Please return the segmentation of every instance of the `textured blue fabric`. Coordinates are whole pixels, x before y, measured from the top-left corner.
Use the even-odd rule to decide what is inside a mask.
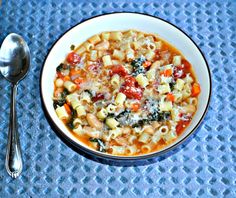
[[[31,69],[28,76],[20,83],[17,99],[18,117],[21,143],[23,152],[24,168],[22,175],[16,180],[11,179],[7,174],[4,166],[8,124],[10,89],[9,83],[0,77],[0,177],[0,197],[94,197],[134,197],[141,196],[156,197],[160,196],[173,197],[236,197],[236,89],[236,8],[236,1],[189,1],[185,0],[177,1],[154,1],[142,0],[138,1],[112,0],[91,1],[59,0],[52,1],[20,0],[3,0],[0,10],[0,43],[9,32],[16,32],[23,36],[29,44],[32,56]],[[107,164],[100,160],[91,160],[76,152],[69,147],[56,135],[45,116],[41,106],[39,86],[40,71],[47,53],[55,41],[68,29],[83,20],[99,14],[120,11],[127,11],[147,13],[162,18],[175,24],[191,36],[204,53],[209,64],[212,75],[213,87],[210,108],[203,122],[189,141],[185,144],[169,154],[156,159],[129,166],[111,163]]]

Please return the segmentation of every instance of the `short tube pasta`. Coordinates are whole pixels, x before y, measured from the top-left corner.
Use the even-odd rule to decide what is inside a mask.
[[[96,61],[98,57],[97,54],[97,50],[91,50],[90,53],[90,60],[92,61]]]
[[[154,146],[153,143],[148,143],[150,144],[145,144],[141,146],[141,149],[143,153],[148,153],[152,150]]]
[[[112,154],[119,155],[120,155],[124,154],[126,149],[125,148],[124,146],[111,146],[112,152]]]
[[[163,135],[167,134],[169,132],[169,128],[167,126],[163,125],[164,126],[161,126],[158,130],[159,133]]]
[[[114,128],[116,129],[109,130],[109,134],[112,139],[115,139],[122,134],[122,130],[119,128]]]
[[[96,44],[101,41],[101,39],[99,35],[95,35],[93,36],[89,39],[88,40],[90,43],[95,45]]]
[[[79,105],[80,106],[76,107],[76,110],[78,117],[85,116],[86,115],[86,111],[84,107],[85,106]]]
[[[102,108],[97,114],[97,117],[101,120],[103,120],[107,117],[108,113],[106,109]]]
[[[150,61],[154,59],[153,58],[155,57],[155,52],[151,50],[148,50],[146,54],[145,55],[146,59]]]
[[[132,136],[129,136],[128,141],[130,144],[133,144],[134,142],[137,138],[138,137],[134,135],[130,135]]]
[[[73,132],[76,134],[82,136],[80,135],[84,135],[84,133],[83,129],[81,125],[79,125],[73,129]]]
[[[194,105],[190,104],[183,106],[180,111],[183,113],[194,113],[196,111],[196,107]]]
[[[84,46],[86,50],[86,51],[90,51],[94,46],[92,43],[86,42],[85,41]]]
[[[151,138],[151,142],[155,143],[155,144],[159,142],[161,140],[162,136],[162,134],[158,131],[160,130],[156,131],[155,133]]]
[[[70,81],[66,81],[65,83],[64,81],[64,86],[69,92],[73,92],[76,88],[76,84],[74,84],[74,83]]]
[[[181,65],[181,56],[174,56],[173,59],[173,61],[172,61],[175,66]]]
[[[149,84],[148,79],[142,74],[140,74],[136,76],[136,79],[139,85],[143,87],[145,87]]]
[[[160,102],[160,108],[159,106],[160,110],[160,111],[164,112],[165,111],[171,111],[173,107],[172,102],[168,101],[165,102],[163,101]]]
[[[117,107],[115,105],[111,104],[109,104],[106,108],[106,110],[107,112],[113,114],[111,113],[115,113]]]
[[[154,132],[154,128],[150,125],[146,125],[145,127],[144,125],[143,132],[144,132],[148,134],[151,134],[151,136]]]
[[[121,41],[122,39],[122,33],[120,32],[111,32],[110,35],[109,39],[113,41]]]
[[[75,109],[82,104],[81,103],[78,99],[79,98],[72,98],[70,101],[72,108]]]
[[[149,141],[150,137],[150,135],[148,133],[144,132],[140,135],[140,136],[138,140],[139,142],[146,143]]]
[[[117,59],[120,60],[124,60],[125,56],[125,55],[122,51],[116,50],[115,51],[114,49],[113,54],[112,56]]]
[[[113,118],[107,118],[106,120],[106,124],[109,128],[114,129],[119,125],[119,124],[120,123]]]
[[[136,145],[131,145],[133,146],[127,146],[126,149],[126,153],[129,155],[133,155],[137,152],[137,148]]]
[[[60,106],[62,107],[57,107],[56,109],[56,113],[59,119],[63,120],[64,119],[68,119],[69,117],[69,116],[64,106]]]
[[[105,40],[109,40],[110,36],[110,33],[108,32],[103,32],[101,35],[102,39]]]
[[[114,87],[119,87],[120,83],[120,76],[117,74],[113,75],[113,76],[111,80],[111,85]]]
[[[121,106],[122,106],[126,98],[126,95],[122,93],[118,93],[115,100],[116,105]]]
[[[101,42],[96,45],[95,48],[97,50],[108,50],[110,45],[110,43],[106,40],[105,40]]]
[[[104,66],[112,65],[112,63],[110,55],[106,55],[102,57],[103,62]]]
[[[162,136],[162,137],[165,142],[169,142],[177,138],[177,134],[173,131],[170,131],[170,132]]]

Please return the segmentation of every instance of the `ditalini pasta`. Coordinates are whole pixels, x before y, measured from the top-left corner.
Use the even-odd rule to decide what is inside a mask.
[[[56,69],[56,77],[54,83],[54,89],[53,104],[58,118],[61,119],[74,136],[86,144],[93,149],[115,155],[129,156],[140,155],[153,152],[161,149],[174,141],[180,136],[191,121],[197,109],[198,99],[200,92],[200,86],[194,75],[191,65],[179,51],[164,40],[160,39],[157,35],[145,33],[133,30],[126,31],[104,32],[93,36],[69,53],[66,58]]]

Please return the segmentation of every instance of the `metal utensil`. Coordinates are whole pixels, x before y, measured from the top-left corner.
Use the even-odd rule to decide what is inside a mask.
[[[22,161],[21,150],[17,126],[16,103],[15,97],[17,92],[17,86],[19,81],[23,79],[26,75],[29,69],[30,63],[30,54],[28,46],[21,36],[14,33],[10,33],[4,40],[1,47],[0,52],[0,71],[5,78],[11,83],[11,102],[9,124],[8,138],[5,167],[8,173],[11,177],[16,178],[21,174],[23,166]]]

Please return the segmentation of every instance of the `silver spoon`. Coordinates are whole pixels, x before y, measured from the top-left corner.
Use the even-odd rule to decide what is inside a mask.
[[[4,40],[1,47],[0,52],[0,70],[2,74],[11,84],[11,102],[9,124],[8,138],[5,167],[8,173],[11,177],[16,178],[21,174],[23,166],[22,161],[21,150],[17,126],[16,103],[15,99],[17,91],[17,86],[19,81],[23,79],[26,75],[29,69],[30,63],[30,54],[28,46],[21,36],[14,33],[10,33]]]

